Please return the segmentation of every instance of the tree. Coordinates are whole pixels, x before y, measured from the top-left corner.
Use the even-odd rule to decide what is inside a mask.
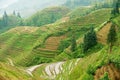
[[[112,51],[112,46],[113,48],[115,41],[116,43],[117,38],[116,37],[117,35],[115,27],[115,24],[112,23],[112,24],[109,31],[107,39],[107,42],[110,48],[110,50],[109,48],[111,54]]]
[[[97,44],[97,39],[96,34],[93,27],[91,27],[90,31],[86,34],[85,34],[83,42],[83,51],[84,53],[89,49]]]
[[[72,35],[71,44],[71,50],[73,53],[76,49],[77,45],[75,37],[75,35]]]
[[[17,16],[16,15],[16,12],[14,11],[13,10],[13,15]]]
[[[119,10],[120,0],[117,0],[115,7],[115,10],[117,14],[119,14]]]
[[[2,23],[3,21],[3,26],[8,26],[8,16],[5,10],[4,13],[3,17],[2,21],[3,19]]]
[[[21,18],[21,16],[19,12],[17,13],[17,17]]]
[[[113,2],[113,6],[114,6],[112,11],[111,12],[112,15],[114,16],[118,14],[119,14],[119,10],[120,0],[116,0]]]

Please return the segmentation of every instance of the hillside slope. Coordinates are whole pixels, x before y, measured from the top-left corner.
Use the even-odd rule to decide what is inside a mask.
[[[83,34],[87,32],[91,26],[97,27],[104,22],[109,19],[109,17],[110,15],[103,16],[106,14],[109,14],[110,10],[108,9],[100,9],[102,10],[98,10],[83,17],[76,19],[64,22],[62,22],[62,19],[60,23],[58,22],[57,22],[53,24],[46,25],[42,27],[17,27],[10,30],[0,35],[0,60],[3,61],[7,61],[7,59],[8,57],[13,60],[13,62],[17,65],[25,66],[29,66],[45,62],[50,62],[55,59],[53,58],[56,56],[61,53],[58,51],[59,43],[61,44],[60,40],[58,41],[57,48],[54,42],[50,44],[46,43],[48,42],[52,39],[61,39],[64,40],[65,38],[64,36],[63,38],[59,36],[63,36],[66,35],[68,43],[67,43],[69,47],[70,43],[70,39],[72,34],[73,29],[76,33],[75,32],[76,36],[77,39],[83,36]],[[46,48],[46,46],[48,50],[49,48],[49,46],[55,49],[55,52],[50,50],[51,51],[47,51]],[[101,14],[98,16],[99,12]],[[63,49],[64,50],[66,47]],[[62,46],[64,46],[63,44]]]
[[[26,25],[31,26],[41,26],[47,24],[53,23],[57,20],[61,18],[67,14],[70,10],[68,8],[64,7],[49,7],[51,8],[42,9],[44,10],[40,11],[33,15],[29,18],[26,20]]]
[[[116,44],[115,44],[112,52],[110,55],[108,52],[109,49],[108,46],[104,46],[102,50],[101,50],[96,53],[94,53],[84,58],[80,61],[78,65],[76,65],[70,73],[71,74],[66,74],[66,72],[68,73],[70,71],[63,71],[63,73],[60,73],[57,78],[57,80],[61,79],[62,78],[64,80],[70,80],[68,79],[75,80],[95,80],[93,79],[97,80],[101,79],[105,74],[107,71],[109,79],[114,80],[118,80],[120,79],[119,75],[120,77],[120,70],[119,72],[120,68],[119,70],[120,65],[119,60],[120,62],[120,57],[119,59],[120,53],[119,54],[120,50],[119,51],[120,44],[119,46],[120,38],[120,32],[118,31],[117,32],[118,37],[117,35],[118,40]],[[107,23],[100,31],[100,32],[98,30],[98,33],[103,32],[105,35],[104,34],[102,38],[101,36],[101,40],[105,40],[104,41],[100,41],[102,44],[103,42],[106,43],[106,39],[105,38],[108,33],[108,29],[107,31],[106,28],[111,26],[111,23]],[[120,23],[116,23],[120,20],[119,16],[114,19],[112,20],[115,21],[115,24],[119,25]],[[120,27],[120,26],[116,26],[118,30],[119,29]],[[102,30],[105,29],[105,31]]]
[[[24,71],[24,69],[20,69],[14,66],[11,66],[7,64],[3,63],[0,62],[0,80],[35,80],[33,78]],[[38,79],[40,80],[40,78]]]
[[[113,49],[112,53],[110,55],[108,52],[108,48],[109,50],[108,46],[104,45],[103,48],[99,51],[94,53],[94,50],[93,53],[81,59],[75,59],[73,60],[60,62],[56,63],[46,64],[39,67],[34,71],[33,72],[33,73],[36,77],[40,75],[45,79],[50,80],[50,79],[61,80],[61,79],[64,80],[97,80],[101,79],[104,76],[106,72],[108,73],[108,77],[112,80],[119,80],[120,78],[120,71],[119,69],[120,65],[119,61],[120,61],[119,55],[120,56],[119,52],[120,50],[119,51],[120,44],[119,46],[120,38],[118,37],[118,40]],[[108,27],[112,26],[111,25],[111,23],[107,22],[109,23],[107,23],[97,32],[100,33],[104,32],[105,36],[104,34],[103,37],[100,37],[101,40],[105,40],[103,41],[100,41],[100,43],[106,43],[106,39],[105,39],[106,35],[108,34],[109,29]],[[120,20],[120,17],[119,19],[118,17],[113,20],[116,21],[116,22]],[[120,32],[119,31],[117,32],[118,36],[119,36],[120,36]],[[119,30],[120,27],[118,26],[117,26]],[[104,31],[102,30],[104,29],[106,30]],[[107,28],[108,28],[108,30],[105,29]]]

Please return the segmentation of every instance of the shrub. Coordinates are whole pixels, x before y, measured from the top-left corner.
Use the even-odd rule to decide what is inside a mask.
[[[91,65],[89,65],[87,69],[87,73],[90,74],[94,75],[96,70],[96,68],[95,68]]]
[[[77,80],[94,80],[94,79],[93,75],[90,75],[86,73],[84,73],[81,77],[81,78]]]
[[[61,51],[59,52],[63,52],[65,48],[69,47],[70,43],[70,39],[66,39],[61,41],[59,46],[58,49],[59,50]]]

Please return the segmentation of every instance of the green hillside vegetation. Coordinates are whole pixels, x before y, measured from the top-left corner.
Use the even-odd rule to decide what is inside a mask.
[[[70,12],[69,8],[63,7],[53,7],[47,8],[35,14],[29,18],[23,21],[20,14],[15,14],[8,16],[6,11],[0,21],[0,27],[2,31],[8,28],[15,27],[5,32],[0,34],[0,80],[120,80],[120,44],[120,18],[119,5],[120,1],[116,0],[113,8],[111,8],[111,4],[106,5],[105,1],[101,7],[96,3],[97,10],[94,5],[94,7],[86,7],[78,8]],[[77,0],[65,0],[67,1],[64,5],[70,8],[74,8],[82,4]],[[83,5],[88,6],[90,5],[92,0],[88,0],[82,1]],[[96,0],[99,2],[102,0]]]
[[[24,20],[21,17],[20,13],[16,14],[15,10],[12,15],[8,15],[5,10],[4,14],[0,20],[0,76],[0,80],[57,80],[120,80],[120,56],[119,52],[120,44],[119,46],[120,40],[120,34],[119,30],[120,26],[119,4],[119,0],[115,0],[114,6],[110,0],[99,2],[102,0],[97,0],[99,4],[95,2],[96,4],[92,6],[91,4],[94,4],[93,0],[83,0],[85,1],[77,0],[66,0],[66,3],[62,5],[69,7],[68,8],[64,7],[52,7],[44,9],[40,11],[28,18]],[[69,10],[73,8],[75,10]],[[82,6],[84,7],[77,7]],[[5,30],[10,29],[7,31]]]
[[[8,57],[12,58],[15,62],[16,63],[20,64],[20,63],[22,64],[29,63],[29,62],[25,60],[28,60],[28,56],[30,56],[32,50],[35,45],[39,43],[39,44],[43,42],[41,41],[43,41],[46,36],[47,38],[48,33],[46,31],[45,35],[43,30],[42,32],[39,28],[35,27],[37,28],[31,27],[18,27],[14,28],[5,33],[1,34],[1,43],[0,41],[1,47],[0,51],[1,59],[7,60],[5,59]],[[23,60],[22,62],[20,61]]]
[[[92,64],[89,57],[88,60],[85,61],[86,62],[83,62],[82,66],[81,63],[77,66],[79,67],[75,67],[70,75],[70,79],[75,80],[77,79],[84,80],[82,79],[86,78],[86,80],[90,79],[91,77],[91,80],[93,80],[93,76],[92,78],[91,74],[94,75],[96,70],[97,69],[103,65],[108,64],[109,64],[106,57],[104,56],[107,56],[108,53],[104,52],[96,53],[99,55],[98,58],[95,57],[97,57],[97,56],[92,57],[94,58],[90,58],[93,59],[94,62]],[[115,64],[115,66],[116,64],[119,69],[119,63],[116,62],[119,62],[118,55],[119,57],[119,51],[117,50],[116,49],[120,49],[118,48],[117,48],[111,53],[110,58],[111,62]],[[86,74],[85,72],[83,76],[82,74],[82,70],[84,70],[84,72],[86,68],[86,72]],[[90,63],[90,68],[89,68],[89,64],[88,64],[89,63]],[[89,72],[87,70],[88,69],[90,69]],[[94,60],[95,58],[97,59],[98,60]],[[118,51],[116,52],[118,53],[114,52],[114,51]],[[87,61],[89,61],[90,62],[87,63]],[[102,57],[100,57],[101,54]],[[85,66],[83,65],[84,63],[85,65]],[[85,77],[86,75],[88,77]],[[87,68],[84,67],[86,66]],[[76,72],[79,71],[81,72]],[[116,75],[111,75],[114,76]],[[79,76],[76,76],[77,75]]]
[[[71,12],[67,15],[71,18],[69,19],[81,17],[86,15],[91,12],[92,12],[91,9],[92,8],[86,7],[79,7],[71,11]]]
[[[74,68],[73,66],[72,70],[70,72],[69,67],[72,61],[75,63],[74,60],[68,61],[65,62],[62,67],[63,67],[63,69],[61,73],[57,75],[55,79],[57,80],[61,79],[66,80],[92,80],[96,79],[94,80],[102,79],[106,71],[107,72],[109,73],[109,78],[113,80],[120,79],[119,74],[120,76],[119,70],[118,70],[120,66],[119,60],[120,62],[119,55],[119,44],[118,46],[119,40],[119,34],[120,34],[118,31],[117,33],[118,37],[118,41],[117,42],[113,48],[113,50],[111,54],[108,54],[109,47],[107,45],[103,45],[105,46],[100,50],[100,49],[96,52],[96,49],[97,49],[100,47],[96,47],[97,48],[95,49],[96,48],[94,47],[90,50],[92,51],[92,55],[91,53],[90,55],[83,58],[79,61],[77,65],[74,66],[74,65],[73,63]],[[43,66],[37,69],[36,70],[34,73],[35,76],[44,75],[45,77],[46,73],[44,72],[45,66],[44,64]],[[104,68],[104,71],[104,72],[99,71],[99,69],[103,68],[102,66],[108,66]],[[118,21],[119,21],[120,17],[118,20],[118,17],[113,20]],[[98,73],[97,71],[98,69]],[[106,78],[104,79],[106,80]],[[114,66],[115,65],[117,66]],[[99,76],[101,77],[98,77]]]
[[[120,39],[119,36],[120,38],[120,32],[118,31],[117,32],[117,41],[113,47],[112,49],[112,53],[109,53],[109,46],[107,44],[103,45],[101,49],[97,50],[100,47],[95,47],[91,48],[89,52],[86,53],[92,52],[91,53],[93,54],[90,54],[83,58],[79,60],[77,65],[75,65],[77,59],[75,59],[64,61],[64,64],[62,66],[62,70],[57,76],[56,74],[55,80],[61,80],[59,79],[68,80],[100,80],[98,79],[103,80],[107,80],[108,78],[112,80],[120,79],[119,75],[120,75],[119,69],[120,65],[120,60],[119,55],[120,57],[119,51],[119,47],[120,47],[119,43]],[[42,65],[42,66],[36,69],[33,73],[36,77],[40,75],[42,76],[48,76],[46,75],[48,74],[44,71],[46,70],[46,65]],[[115,18],[114,17],[113,21],[117,21],[115,23],[120,20],[119,16]],[[69,68],[71,68],[70,64],[72,63],[72,69]],[[105,73],[108,73],[107,77],[106,77]],[[117,26],[117,27],[119,30],[120,26]],[[46,79],[45,77],[44,78],[47,80],[49,80],[49,78]],[[54,72],[53,74],[51,70],[52,75],[54,75]],[[79,54],[79,51],[78,52]]]
[[[75,25],[79,26],[77,25],[81,26],[85,26],[89,25],[98,26],[109,19],[110,15],[111,14],[109,14],[111,9],[110,9],[104,8],[106,9],[101,9],[93,11],[89,14],[85,16],[78,18],[75,19],[70,21],[70,23],[68,22],[72,27],[72,25],[77,26]],[[100,16],[103,17],[101,21],[101,19]],[[67,24],[66,22],[64,25]],[[98,17],[98,15],[99,15],[99,16]],[[104,16],[105,15],[107,16]],[[90,18],[89,19],[89,17],[90,17]]]
[[[3,63],[0,62],[0,80],[33,80],[33,78],[27,74],[24,70],[23,68],[23,70],[18,68],[14,66],[11,66],[7,64]]]
[[[44,9],[43,10],[38,12],[26,20],[25,24],[29,26],[41,26],[47,24],[53,23],[57,20],[61,18],[67,14],[70,10],[68,8],[64,7],[52,7]]]
[[[117,33],[117,39],[118,39],[114,46],[112,50],[112,53],[109,54],[109,49],[108,45],[104,45],[104,46],[101,50],[96,53],[95,54],[93,50],[93,54],[90,55],[82,59],[77,66],[74,67],[70,74],[65,74],[68,73],[67,70],[63,70],[63,72],[58,75],[57,80],[59,80],[62,76],[62,79],[69,80],[69,79],[74,80],[95,80],[93,79],[97,80],[101,78],[97,77],[101,75],[99,73],[97,74],[95,74],[97,69],[99,70],[102,66],[107,65],[109,65],[108,69],[112,63],[114,65],[117,67],[113,67],[112,65],[112,68],[113,72],[110,71],[104,68],[104,72],[105,71],[109,73],[109,78],[111,78],[113,80],[119,79],[120,77],[118,76],[115,75],[119,75],[120,75],[119,71],[118,69],[118,74],[115,70],[116,68],[119,69],[120,65],[119,60],[120,62],[119,54],[120,56],[119,51],[119,49],[120,45],[118,44],[120,40],[119,35],[120,37],[120,33],[118,30]],[[113,19],[114,22],[117,26],[118,24],[117,29],[119,29],[120,27],[120,23],[117,22],[120,20],[120,19],[118,15],[117,17]],[[102,71],[101,74],[103,77],[104,75],[104,74]],[[98,75],[96,76],[94,78],[94,75]],[[93,47],[92,49],[94,50]],[[116,76],[116,78],[114,77]]]
[[[106,15],[111,11],[108,9],[102,9],[93,12],[83,17],[77,19],[71,20],[67,22],[61,23],[56,23],[49,25],[44,26],[39,28],[37,27],[17,27],[10,30],[0,35],[0,48],[1,46],[0,53],[0,60],[2,61],[6,61],[7,57],[11,58],[16,65],[28,66],[42,63],[46,62],[50,62],[54,60],[55,56],[57,55],[71,44],[70,40],[73,29],[74,31],[76,36],[76,40],[77,39],[83,36],[84,33],[89,30],[90,26],[98,27],[98,26],[104,22],[109,19],[110,15]],[[66,43],[68,45],[62,49],[55,49],[55,51],[47,50],[41,50],[41,48],[45,49],[45,46],[43,45],[47,45],[43,43],[47,42],[45,41],[52,37],[66,35],[64,34],[68,34],[65,36],[67,37],[66,40],[68,41],[64,42],[64,41],[61,43],[60,44],[62,44]],[[59,46],[59,45],[59,43],[57,47],[54,48],[60,47]],[[57,58],[60,60],[63,60],[61,59]],[[65,46],[63,45],[62,45],[60,46]],[[52,44],[51,47],[53,46]],[[105,15],[107,16],[104,16]]]
[[[96,4],[92,6],[88,6],[78,7],[72,10],[67,16],[69,16],[71,20],[72,19],[82,17],[89,14],[90,13],[96,10],[102,9],[105,8],[112,8],[113,7],[112,2],[111,0],[109,1],[105,1],[107,2],[97,4],[96,2]]]
[[[119,60],[120,60],[119,55],[119,40],[120,40],[119,38],[120,32],[118,31],[120,26],[118,25],[120,24],[119,21],[120,19],[118,14],[117,13],[117,17],[115,13],[115,18],[114,18],[110,21],[104,24],[103,27],[96,31],[102,30],[102,28],[106,29],[106,27],[111,26],[110,31],[111,31],[112,27],[111,25],[114,24],[116,29],[117,35],[117,39],[116,43],[114,40],[114,45],[111,46],[114,46],[110,49],[112,49],[110,53],[109,52],[110,46],[106,44],[103,45],[101,49],[99,49],[100,47],[101,46],[97,47],[95,47],[99,45],[97,45],[94,47],[88,50],[87,54],[91,52],[93,53],[91,54],[90,54],[80,60],[76,66],[74,66],[70,71],[70,64],[71,64],[73,60],[69,62],[70,61],[63,61],[65,62],[62,66],[62,72],[61,72],[56,76],[55,77],[56,80],[62,79],[65,80],[71,80],[69,79],[74,80],[110,80],[108,79],[115,80],[120,79],[119,75],[120,75],[119,69],[120,65]],[[43,69],[39,68],[34,72],[34,76],[35,74],[36,76],[40,74],[41,74],[42,77],[44,74],[44,76],[48,74],[49,75],[46,71],[41,71],[45,69],[46,70],[45,66],[42,66],[42,68]],[[105,30],[107,31],[104,34],[104,36],[108,35],[108,37],[111,35],[113,35],[113,33],[107,32],[110,30]],[[75,53],[74,54],[78,53],[78,54],[82,52],[78,51]],[[54,73],[55,72],[51,71],[52,75],[54,75]],[[65,57],[66,52],[65,54],[60,57]],[[56,66],[54,71],[56,72]],[[110,24],[112,20],[112,22],[114,23]],[[68,54],[70,54],[69,51]],[[75,27],[74,30],[76,29]],[[80,48],[82,47],[77,47]],[[101,38],[103,38],[102,36]],[[109,39],[111,38],[107,38]],[[59,56],[58,58],[60,58]],[[75,61],[74,63],[76,63]],[[72,65],[74,65],[73,63]],[[47,79],[49,80],[49,78]],[[98,49],[100,50],[97,50]],[[61,67],[60,68],[61,70]],[[41,73],[38,73],[39,72]]]

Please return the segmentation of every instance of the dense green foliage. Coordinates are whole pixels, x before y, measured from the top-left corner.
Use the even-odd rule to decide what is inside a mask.
[[[70,11],[68,8],[64,7],[50,7],[52,8],[47,8],[43,10],[38,12],[26,20],[25,24],[29,26],[41,26],[47,24],[53,23],[57,20],[61,18],[65,15]]]
[[[110,47],[110,53],[112,49],[112,46],[114,46],[114,42],[115,43],[117,39],[117,35],[116,31],[115,24],[112,24],[112,25],[109,31],[107,41]]]
[[[69,47],[71,43],[71,40],[70,39],[66,39],[61,41],[59,46],[58,49],[59,51],[60,49],[60,53],[61,52],[65,51],[63,50]]]
[[[48,63],[52,62],[52,59],[46,57],[42,57],[39,55],[31,55],[31,57],[29,56],[31,60],[30,61],[25,63],[25,66],[30,67],[28,66],[33,66],[37,64]]]
[[[115,0],[114,2],[114,6],[112,12],[111,10],[112,17],[113,17],[120,13],[119,11],[120,1],[120,0]]]
[[[112,24],[112,25],[109,31],[108,37],[107,41],[108,39],[108,43],[111,43],[113,45],[114,42],[115,44],[117,37],[116,39],[117,34],[116,31],[115,24]]]
[[[85,52],[89,49],[97,44],[97,40],[96,33],[95,34],[94,28],[91,28],[89,32],[86,34],[85,34],[83,42],[83,52]]]
[[[73,33],[71,41],[71,50],[73,53],[76,49],[77,45],[75,35]]]

